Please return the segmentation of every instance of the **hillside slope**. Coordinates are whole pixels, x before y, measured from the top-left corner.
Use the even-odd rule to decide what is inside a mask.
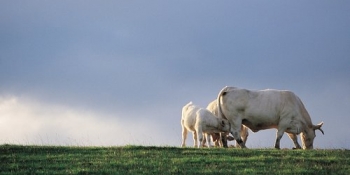
[[[9,145],[0,145],[0,170],[1,174],[350,174],[350,150],[337,150],[333,149],[325,150],[285,150],[263,149],[240,149],[228,148],[230,149],[216,148],[211,149],[205,148],[201,149],[189,148],[128,146],[122,147],[77,147],[55,146],[31,146]]]

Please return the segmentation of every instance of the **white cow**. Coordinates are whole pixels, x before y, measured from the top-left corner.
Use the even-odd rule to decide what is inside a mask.
[[[231,136],[223,137],[222,139],[218,139],[218,134],[216,133],[217,134],[212,134],[212,138],[213,138],[214,145],[218,146],[218,145],[222,146],[227,147],[227,139],[232,140],[234,140],[229,137]],[[213,100],[213,101],[209,103],[206,109],[210,111],[212,113],[217,117],[219,117],[218,114],[218,109],[217,100]],[[243,142],[245,144],[249,135],[248,130],[248,128],[246,126],[242,125],[240,135]],[[236,141],[236,147],[240,146],[239,145]]]
[[[190,102],[189,103],[185,105],[182,109],[182,117],[181,121],[182,129],[182,147],[185,147],[185,143],[187,136],[188,130],[193,131],[194,147],[203,147],[204,144],[203,133],[206,135],[206,139],[208,142],[208,147],[211,147],[210,141],[209,134],[213,133],[224,132],[229,132],[230,130],[230,125],[226,119],[223,119],[215,117],[212,113],[205,109],[196,106]],[[200,144],[198,144],[198,142],[197,137],[199,140]]]
[[[255,91],[230,87],[224,87],[219,93],[217,98],[219,115],[220,117],[228,119],[231,125],[231,133],[243,149],[245,145],[240,137],[241,123],[248,127],[254,132],[265,129],[276,128],[277,132],[275,144],[275,148],[280,149],[280,140],[286,131],[293,142],[296,148],[301,148],[297,140],[297,135],[301,133],[302,147],[304,149],[313,149],[313,143],[315,136],[315,130],[319,130],[324,134],[323,130],[321,129],[323,122],[316,125],[313,125],[310,117],[302,102],[293,92],[285,90],[271,90],[271,89]]]

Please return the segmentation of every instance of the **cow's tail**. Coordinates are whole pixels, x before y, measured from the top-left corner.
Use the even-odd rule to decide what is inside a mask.
[[[189,103],[185,105],[182,109],[182,117],[181,122],[183,118],[185,114],[185,113],[188,109],[190,105],[194,105],[193,104],[191,100]]]
[[[227,117],[223,114],[222,110],[221,103],[220,104],[222,96],[226,94],[227,92],[227,88],[229,87],[225,86],[219,93],[217,98],[217,102],[218,116],[220,118],[227,119]]]
[[[221,103],[220,104],[222,96],[226,94],[227,90],[227,86],[223,88],[219,93],[217,99],[217,107],[218,117],[223,119],[227,119],[227,117],[223,114],[222,110]],[[222,134],[221,132],[220,136],[221,134],[221,143],[223,147],[228,148],[226,134]],[[231,123],[230,125],[230,131],[231,129]]]

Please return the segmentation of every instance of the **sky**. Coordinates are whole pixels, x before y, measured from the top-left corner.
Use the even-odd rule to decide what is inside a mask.
[[[5,0],[0,2],[0,144],[98,146],[148,145],[157,146],[181,146],[181,108],[190,101],[197,105],[205,108],[218,94],[223,87],[232,86],[254,90],[270,88],[291,90],[301,98],[311,116],[313,125],[323,121],[324,135],[317,131],[313,147],[323,149],[350,149],[349,125],[350,121],[350,18],[350,1],[273,1],[166,1],[93,1],[89,0],[33,1]],[[254,133],[250,131],[247,143],[247,148],[273,148],[276,130],[270,129]],[[281,142],[281,148],[293,148],[293,143],[285,133]],[[193,145],[191,132],[187,139],[187,146]]]

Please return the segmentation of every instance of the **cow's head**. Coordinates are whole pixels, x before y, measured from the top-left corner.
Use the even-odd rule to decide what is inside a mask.
[[[316,130],[320,130],[322,133],[323,135],[324,133],[324,132],[321,128],[323,124],[323,122],[320,123],[316,125],[312,125],[312,127],[310,127],[303,132],[301,133],[301,137],[303,149],[313,149],[313,143],[314,139],[316,136],[315,132]]]

